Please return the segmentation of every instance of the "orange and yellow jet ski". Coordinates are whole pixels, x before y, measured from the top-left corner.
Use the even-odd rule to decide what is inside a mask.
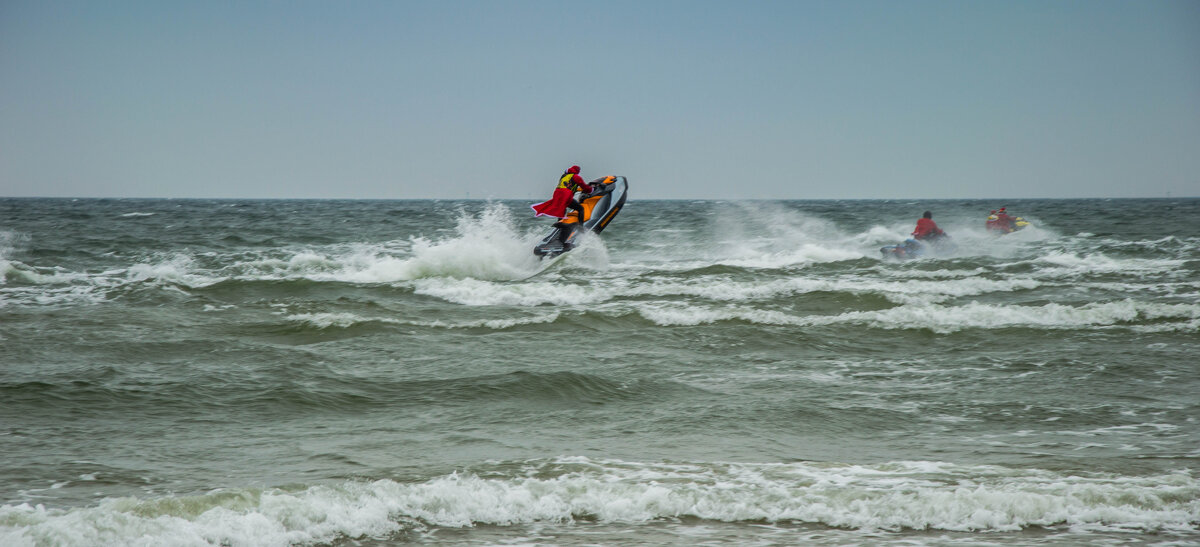
[[[554,224],[554,229],[534,247],[534,254],[541,257],[553,257],[571,250],[575,245],[580,234],[586,231],[600,233],[612,220],[624,205],[627,194],[627,179],[623,176],[614,176],[610,175],[588,182],[593,188],[592,192],[577,198],[585,211],[581,220],[578,211],[573,210],[564,218]]]

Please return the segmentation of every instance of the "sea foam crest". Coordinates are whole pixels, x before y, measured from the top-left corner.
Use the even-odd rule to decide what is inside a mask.
[[[285,319],[292,321],[302,323],[320,329],[324,329],[333,327],[340,328],[347,328],[354,325],[371,321],[371,319],[366,318],[350,313],[303,313],[288,315]],[[393,322],[395,320],[389,320],[385,319],[382,321]]]
[[[1188,261],[1180,259],[1113,258],[1100,253],[1086,254],[1082,255],[1069,252],[1054,251],[1037,258],[1034,262],[1040,266],[1039,275],[1048,276],[1053,275],[1102,273],[1132,275],[1140,276],[1148,272],[1163,272],[1168,273],[1177,271]]]
[[[434,320],[410,320],[381,317],[366,317],[350,313],[306,313],[292,314],[285,317],[286,320],[303,324],[321,330],[335,328],[348,328],[363,324],[376,323],[450,329],[469,328],[484,328],[500,330],[522,325],[552,323],[558,319],[559,313],[554,311],[529,315],[507,316],[501,319],[483,319],[450,321]]]
[[[534,306],[547,304],[558,305],[588,304],[600,302],[613,297],[612,293],[599,286],[599,282],[586,285],[564,282],[549,281],[541,282],[507,283],[475,279],[430,278],[414,281],[414,291],[418,294],[433,296],[452,302],[472,306]]]
[[[816,263],[827,263],[858,259],[865,256],[862,252],[848,248],[826,243],[794,243],[773,249],[762,249],[756,253],[739,253],[740,256],[718,258],[714,263],[721,265],[762,269],[779,268]]]
[[[11,258],[20,248],[28,243],[29,236],[20,232],[0,231],[0,308],[12,303],[43,305],[58,305],[82,302],[91,303],[103,301],[105,297],[100,289],[118,285],[121,281],[113,277],[115,272],[107,271],[96,274],[85,272],[74,272],[56,267],[34,267]],[[11,283],[17,286],[7,286]]]
[[[390,242],[382,244],[347,244],[321,248],[296,249],[283,256],[249,255],[219,269],[207,270],[198,266],[194,257],[178,254],[157,262],[137,264],[129,268],[130,281],[159,280],[200,287],[228,279],[261,280],[306,279],[316,281],[359,283],[392,283],[433,278],[508,280],[525,279],[544,266],[531,252],[536,236],[518,234],[507,207],[493,202],[475,216],[463,211],[451,236],[440,238],[414,237],[407,243]]]
[[[217,282],[220,278],[202,274],[196,266],[194,258],[188,255],[178,253],[159,262],[135,264],[128,269],[127,276],[130,281],[138,282],[145,281],[164,281],[180,283],[192,287],[201,287]]]
[[[955,332],[970,328],[995,328],[1032,327],[1065,329],[1125,325],[1162,331],[1195,331],[1200,317],[1200,304],[1168,304],[1140,302],[1128,299],[1123,301],[1092,303],[1077,307],[1052,303],[1041,306],[995,305],[972,302],[958,307],[935,304],[908,304],[882,310],[848,312],[836,315],[798,316],[779,311],[758,309],[739,306],[713,307],[654,303],[639,305],[636,313],[661,326],[686,326],[738,320],[762,324],[808,326],[843,324],[861,324],[884,329],[927,329],[940,333]],[[1170,324],[1144,325],[1131,325],[1135,322],[1173,320]]]
[[[531,253],[536,236],[526,236],[518,233],[508,208],[498,203],[489,203],[477,217],[464,213],[458,220],[454,236],[436,241],[424,238],[413,238],[412,243],[412,257],[394,263],[393,280],[409,280],[434,277],[469,278],[495,280],[511,280],[522,279],[537,272],[541,265],[539,259]]]
[[[922,303],[939,302],[958,297],[1036,289],[1042,282],[1022,277],[995,280],[977,276],[965,276],[948,280],[908,279],[879,280],[865,278],[790,277],[765,281],[739,281],[720,276],[708,276],[686,279],[657,278],[646,276],[634,282],[621,278],[591,278],[580,284],[570,279],[549,278],[545,281],[529,281],[521,283],[500,282],[475,279],[432,278],[414,281],[415,292],[470,306],[584,305],[629,298],[679,296],[731,302],[769,301],[784,297],[821,291],[857,294],[878,294],[896,303]]]
[[[688,257],[684,260],[658,265],[657,270],[686,270],[718,265],[763,269],[792,268],[817,263],[825,263],[858,259],[864,256],[858,245],[851,244],[855,236],[844,234],[831,222],[771,203],[756,202],[751,203],[737,202],[732,207],[719,210],[710,222],[712,233],[684,237],[682,232],[671,232],[673,255]]]
[[[19,262],[14,264],[10,259],[20,241],[27,238],[15,232],[7,231],[0,231],[0,285],[4,285],[11,277],[15,280],[20,279],[24,279],[31,275],[36,275],[27,268],[18,267]]]
[[[1083,473],[1066,475],[1043,470],[954,465],[936,462],[899,462],[875,465],[712,463],[644,464],[577,457],[527,462],[519,472],[461,472],[413,484],[384,480],[316,486],[301,490],[250,490],[220,491],[201,496],[148,499],[111,499],[88,508],[54,509],[24,504],[0,507],[0,542],[8,546],[59,545],[286,545],[335,541],[339,538],[384,538],[399,531],[426,527],[507,526],[539,522],[572,523],[578,520],[635,524],[685,517],[724,522],[803,522],[868,531],[882,530],[1015,531],[1030,527],[1069,527],[1076,533],[1092,531],[1194,535],[1200,518],[1200,482],[1187,471],[1146,477]]]

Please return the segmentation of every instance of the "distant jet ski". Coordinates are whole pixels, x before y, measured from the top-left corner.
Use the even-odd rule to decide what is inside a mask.
[[[1031,225],[1030,223],[1021,217],[1012,217],[1007,214],[1006,209],[1003,207],[997,210],[990,211],[989,215],[985,224],[986,229],[992,234],[1002,235],[1018,231]]]
[[[952,253],[957,247],[946,235],[935,239],[929,239],[922,241],[910,238],[901,244],[885,246],[879,249],[883,258],[905,260],[940,254]]]
[[[1019,231],[1030,226],[1032,224],[1021,217],[1011,217],[1011,221],[1003,224],[996,215],[990,215],[987,220],[985,226],[989,233],[999,235],[1003,235]]]
[[[584,218],[581,225],[578,212],[572,210],[565,218],[554,224],[553,230],[534,247],[534,254],[540,257],[553,257],[569,251],[575,246],[580,234],[586,231],[600,233],[613,219],[625,203],[627,192],[627,182],[625,176],[607,176],[588,182],[593,188],[592,192],[578,199],[584,210]]]

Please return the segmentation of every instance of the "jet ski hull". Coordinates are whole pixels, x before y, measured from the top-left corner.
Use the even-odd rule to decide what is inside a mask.
[[[986,227],[989,232],[996,235],[1004,235],[1019,231],[1030,226],[1032,224],[1021,217],[1015,217],[1013,222],[1010,225],[1006,226],[995,224],[989,219]]]
[[[571,250],[577,243],[578,238],[585,232],[601,233],[625,204],[627,193],[627,179],[622,176],[606,176],[588,183],[593,187],[593,192],[578,200],[584,208],[585,216],[582,223],[579,222],[577,211],[572,211],[566,218],[555,223],[552,231],[534,247],[533,253],[540,257],[553,257]]]
[[[885,246],[880,249],[882,257],[888,259],[908,260],[927,256],[952,253],[956,250],[956,246],[947,235],[936,239],[921,241],[909,238],[902,244]]]

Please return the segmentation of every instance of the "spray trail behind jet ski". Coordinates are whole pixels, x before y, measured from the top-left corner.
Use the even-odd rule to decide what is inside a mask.
[[[534,236],[519,232],[509,208],[498,203],[490,203],[476,215],[462,211],[451,234],[445,237],[428,238],[424,237],[412,237],[412,254],[401,262],[403,273],[399,279],[413,279],[431,277],[470,278],[499,281],[524,279],[543,270],[543,265],[527,251]]]
[[[844,232],[830,221],[772,203],[750,202],[733,202],[710,205],[680,204],[661,211],[662,222],[652,229],[644,231],[633,242],[622,245],[619,252],[641,265],[664,270],[691,270],[716,266],[757,269],[779,269],[798,268],[813,264],[859,259],[866,256],[857,241],[862,235]]]

